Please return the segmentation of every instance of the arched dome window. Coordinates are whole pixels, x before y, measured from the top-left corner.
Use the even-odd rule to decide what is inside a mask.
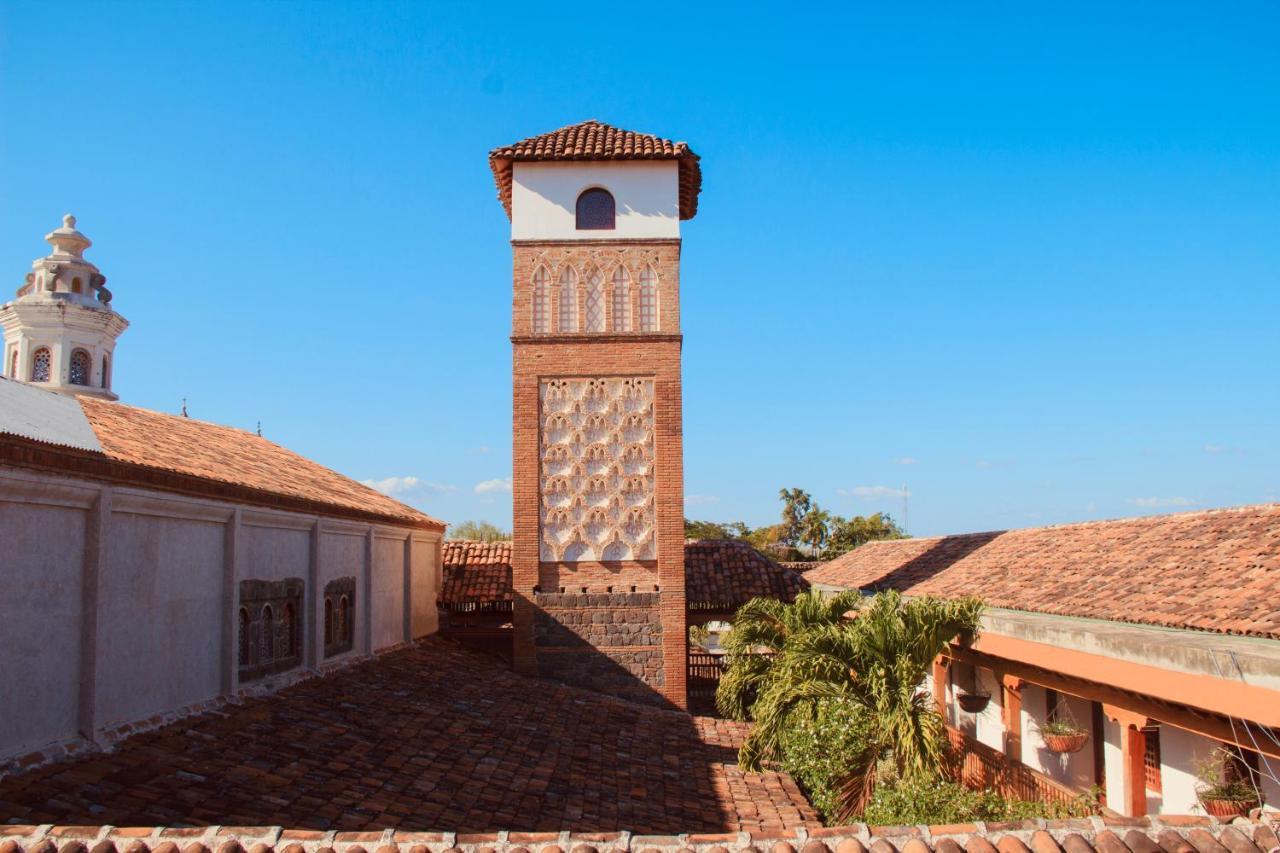
[[[659,303],[656,273],[651,266],[646,265],[640,276],[639,324],[641,332],[653,332],[658,330],[659,324]]]
[[[613,317],[613,331],[624,332],[630,331],[630,276],[625,267],[619,266],[614,272],[612,277],[613,291],[612,295]]]
[[[104,354],[102,362],[101,387],[105,389],[110,389],[110,365],[109,356],[105,355]]]
[[[573,267],[566,266],[560,276],[559,321],[559,332],[576,332],[578,328],[577,303],[577,274]]]
[[[598,268],[593,268],[587,272],[587,280],[585,300],[585,327],[583,331],[597,333],[605,331],[605,300],[603,276]]]
[[[40,347],[33,353],[31,372],[31,382],[49,382],[51,374],[51,366],[52,362],[50,349],[47,347]]]
[[[82,281],[79,277],[75,277],[72,281],[72,292],[76,294],[82,294],[83,291],[82,286]]]
[[[545,334],[551,331],[551,304],[550,277],[546,268],[540,266],[535,273],[533,279],[532,306],[532,329],[534,334]]]
[[[77,348],[72,353],[70,361],[69,380],[71,385],[89,386],[91,367],[91,359],[89,354],[86,350]]]
[[[594,186],[581,193],[576,202],[576,229],[581,230],[615,230],[616,209],[614,197],[607,190]]]

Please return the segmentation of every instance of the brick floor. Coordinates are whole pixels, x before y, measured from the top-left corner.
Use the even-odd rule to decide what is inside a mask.
[[[282,825],[298,828],[356,830],[392,828],[469,832],[524,830],[632,831],[650,833],[774,830],[818,823],[815,813],[786,774],[740,772],[734,763],[745,725],[633,705],[581,690],[508,673],[496,661],[438,639],[276,693],[132,737],[111,753],[62,762],[0,781],[0,822],[139,825],[167,824]]]

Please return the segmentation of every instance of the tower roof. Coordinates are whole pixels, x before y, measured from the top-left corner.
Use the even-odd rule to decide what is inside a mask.
[[[511,211],[512,171],[514,162],[675,160],[679,164],[680,218],[684,221],[695,217],[701,185],[700,159],[685,142],[676,142],[652,135],[617,128],[590,118],[585,121],[497,148],[490,152],[489,159],[498,191],[498,197],[510,217]]]

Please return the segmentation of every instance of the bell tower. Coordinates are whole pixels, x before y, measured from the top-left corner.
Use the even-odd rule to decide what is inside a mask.
[[[54,249],[50,254],[35,261],[13,300],[0,305],[0,324],[4,338],[3,375],[63,393],[91,395],[113,400],[118,398],[111,388],[115,341],[129,323],[111,307],[112,293],[105,287],[106,279],[95,265],[83,259],[83,252],[93,243],[76,229],[76,218],[69,214],[63,217],[63,225],[44,236]]]
[[[699,159],[685,143],[619,129],[591,120],[495,149],[489,156],[500,199],[510,218],[513,253],[513,512],[514,656],[516,669],[639,701],[686,707],[686,668],[680,307],[679,298],[680,223],[695,216],[701,181]]]

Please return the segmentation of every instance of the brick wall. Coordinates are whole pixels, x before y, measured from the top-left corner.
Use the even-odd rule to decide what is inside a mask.
[[[613,693],[685,707],[686,657],[683,506],[682,416],[679,317],[679,240],[625,241],[594,240],[565,243],[513,240],[513,512],[514,660],[517,671],[550,676]],[[539,557],[540,494],[539,382],[553,377],[625,377],[650,377],[654,383],[654,422],[656,560],[578,563],[542,563]],[[613,329],[612,270],[625,264],[631,277],[631,313],[634,327],[638,317],[639,270],[650,264],[658,274],[659,332],[532,335],[532,278],[539,265],[546,265],[555,284],[565,263],[573,263],[581,274],[589,264],[599,267],[606,283],[607,328]],[[552,329],[558,327],[559,293],[552,288]],[[585,288],[579,286],[579,329],[585,322]],[[583,622],[610,614],[625,613],[623,622]],[[628,600],[628,604],[601,604],[600,594]],[[620,637],[645,636],[644,644],[620,642]],[[640,635],[625,629],[641,627]]]

